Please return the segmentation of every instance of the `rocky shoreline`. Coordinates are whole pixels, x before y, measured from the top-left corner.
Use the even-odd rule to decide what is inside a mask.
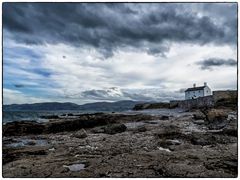
[[[109,114],[104,113],[88,114],[79,115],[74,118],[49,119],[49,122],[42,123],[30,122],[13,122],[3,125],[3,176],[6,177],[237,177],[237,111],[229,108],[216,109],[216,108],[209,109],[195,110],[167,115],[163,114],[151,115],[143,113],[133,114],[119,114],[115,113]]]

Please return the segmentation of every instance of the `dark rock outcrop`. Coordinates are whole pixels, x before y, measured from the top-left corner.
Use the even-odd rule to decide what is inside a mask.
[[[196,134],[192,134],[191,139],[191,143],[194,145],[199,145],[204,146],[209,145],[216,144],[216,141],[215,136],[214,136],[210,134],[194,133]]]
[[[105,131],[104,132],[104,127],[94,127],[96,128],[92,128],[91,131],[92,133],[96,133],[96,134],[100,133],[104,133]]]
[[[45,125],[43,124],[32,121],[14,121],[16,122],[11,122],[4,125],[3,126],[3,135],[6,136],[15,136],[19,135],[36,134],[42,134],[45,129]]]
[[[193,119],[196,120],[202,120],[206,119],[206,115],[199,111],[197,111],[197,112],[193,114]]]
[[[38,147],[33,147],[29,148],[23,148],[19,149],[7,148],[3,148],[3,164],[5,164],[9,162],[14,161],[27,155],[33,156],[40,155],[47,155],[47,153],[46,148]]]
[[[152,116],[148,115],[141,115],[143,114],[134,115],[112,114],[97,113],[95,114],[84,114],[80,115],[75,118],[67,119],[57,119],[51,120],[48,122],[43,123],[39,123],[32,121],[27,121],[11,122],[4,125],[3,126],[3,135],[6,136],[19,136],[31,134],[36,134],[55,133],[67,131],[77,131],[83,128],[85,129],[88,128],[93,128],[99,126],[105,126],[111,124],[118,123],[122,123],[130,121],[133,119],[137,122],[140,121],[148,120],[152,120],[153,118]]]
[[[238,94],[237,90],[229,90],[225,91],[214,91],[213,93],[215,108],[230,108],[234,110],[237,110],[238,98]]]
[[[228,125],[223,129],[222,134],[226,134],[225,135],[237,137],[238,135],[238,131],[237,126],[238,128],[237,123],[237,119],[231,119],[228,123]]]
[[[109,126],[104,127],[104,133],[109,134],[113,134],[120,133],[126,131],[127,127],[123,124],[110,124],[112,125],[107,125]]]
[[[32,121],[26,121],[12,122],[8,123],[5,125],[3,125],[3,135],[6,136],[10,136],[14,135],[19,136],[30,134],[31,134],[54,133],[66,131],[74,131],[79,130],[83,128],[92,128],[96,126],[100,126],[115,123],[115,118],[113,117],[109,117],[109,115],[105,114],[96,116],[94,114],[90,115],[82,115],[75,119],[63,119],[53,120],[49,122],[43,123],[39,123]]]
[[[168,139],[179,138],[184,136],[178,127],[171,125],[172,126],[164,127],[161,129],[157,131],[159,132],[155,133],[155,137],[156,136],[161,139]]]
[[[105,125],[108,124],[108,121],[104,119],[92,119],[90,118],[85,120],[83,119],[66,120],[58,121],[47,123],[45,132],[48,133],[54,133],[66,131],[75,131],[84,128],[91,128],[97,126]]]
[[[144,126],[140,126],[135,129],[134,132],[143,132],[147,131],[147,128],[143,125]]]
[[[163,120],[169,120],[169,116],[163,115],[162,115],[160,119]]]

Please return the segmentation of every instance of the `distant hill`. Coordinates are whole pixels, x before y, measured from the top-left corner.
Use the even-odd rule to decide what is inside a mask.
[[[109,102],[102,102],[90,103],[82,105],[80,105],[73,103],[65,102],[67,103],[51,102],[40,103],[28,104],[19,104],[3,105],[3,111],[45,111],[64,110],[73,110],[100,111],[120,111],[129,110],[133,108],[136,104],[142,103],[144,102],[126,100],[125,101]]]

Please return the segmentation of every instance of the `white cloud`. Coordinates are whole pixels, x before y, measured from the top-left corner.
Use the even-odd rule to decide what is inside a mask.
[[[48,100],[46,99],[34,97],[26,95],[23,93],[19,91],[15,90],[14,90],[3,88],[3,104],[19,104],[28,103],[32,103],[47,102]]]
[[[180,44],[172,44],[171,48],[166,57],[149,55],[145,52],[120,49],[110,58],[103,60],[98,52],[93,49],[85,47],[81,48],[74,47],[67,45],[61,44],[41,46],[30,46],[24,45],[25,48],[29,48],[33,51],[37,51],[41,50],[43,57],[38,63],[28,63],[28,60],[20,61],[16,62],[13,67],[7,67],[3,75],[8,76],[16,77],[16,82],[22,82],[19,77],[24,76],[26,81],[37,84],[40,90],[49,95],[47,101],[69,101],[81,104],[94,101],[89,97],[81,97],[81,92],[92,90],[104,90],[113,87],[118,87],[132,94],[143,95],[150,99],[165,100],[161,98],[169,99],[173,97],[178,98],[183,98],[182,94],[176,93],[179,89],[190,87],[193,83],[202,84],[207,81],[209,85],[215,90],[225,88],[229,89],[236,88],[237,71],[237,67],[220,67],[211,71],[203,71],[196,64],[197,61],[208,58],[213,57],[229,58],[236,59],[236,50],[228,46],[222,46],[204,45],[204,46],[182,43]],[[19,91],[14,91],[9,89],[5,89],[4,98],[4,103],[13,103],[40,102],[47,100],[45,97],[36,98],[41,95],[29,96]],[[51,74],[48,78],[29,71],[35,68],[40,68],[48,70]],[[20,68],[24,64],[25,71]],[[20,44],[14,46],[21,46]],[[113,99],[109,97],[109,100]]]

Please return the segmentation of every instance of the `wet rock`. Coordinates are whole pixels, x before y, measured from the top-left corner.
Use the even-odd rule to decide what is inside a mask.
[[[114,114],[94,113],[96,114],[84,114],[80,115],[75,118],[67,119],[57,119],[51,120],[48,122],[43,123],[39,123],[32,121],[11,122],[6,124],[7,125],[3,125],[3,135],[6,136],[10,136],[17,135],[19,136],[33,134],[40,134],[57,133],[67,131],[76,131],[81,129],[92,128],[99,126],[104,126],[109,124],[120,123],[128,122],[133,120],[133,118],[136,122],[146,120],[152,120],[150,119],[154,116],[138,114],[136,115]]]
[[[3,137],[2,141],[4,145],[5,144],[10,144],[19,142],[19,141],[13,138],[9,137]]]
[[[92,128],[91,131],[93,133],[104,133],[105,131],[104,132],[104,127],[95,127],[97,128]]]
[[[227,125],[227,121],[223,120],[225,121],[215,121],[211,123],[210,123],[207,125],[210,130],[218,130],[223,128]]]
[[[195,145],[199,145],[203,146],[216,144],[216,140],[215,136],[214,136],[210,134],[194,133],[193,135],[192,133],[191,142],[191,143]]]
[[[108,134],[113,134],[120,133],[126,131],[127,127],[123,124],[112,124],[110,125],[109,125],[105,127],[104,128],[104,132]]]
[[[16,122],[11,122],[4,125],[3,126],[3,135],[6,136],[22,136],[28,134],[40,134],[44,131],[45,127],[43,124],[32,121],[14,121]]]
[[[18,149],[10,148],[4,148],[3,151],[3,164],[5,164],[9,162],[14,161],[25,156],[34,155],[46,155],[47,153],[46,148],[36,147],[33,147],[29,148],[22,148]]]
[[[31,141],[27,142],[27,145],[36,145],[36,142],[34,141]]]
[[[230,172],[231,170],[234,174],[237,173],[238,169],[238,160],[236,159],[232,160],[225,160],[223,163],[227,170],[228,169]]]
[[[169,116],[163,115],[162,117],[161,115],[161,120],[169,120]]]
[[[238,136],[238,132],[237,128],[231,129],[225,128],[227,129],[223,129],[222,133],[229,136],[233,136],[237,137]]]
[[[206,164],[205,162],[205,167],[210,170],[219,169],[225,169],[223,170],[233,174],[237,174],[238,166],[237,159],[222,159],[224,160],[219,160],[215,161],[213,160],[209,160]]]
[[[226,134],[225,135],[237,137],[238,135],[238,131],[237,126],[238,128],[237,123],[237,119],[234,119],[230,120],[225,128],[223,129],[222,134]]]
[[[136,128],[135,127],[134,132],[143,132],[147,131],[147,128],[144,126],[140,126]]]
[[[115,118],[108,115],[102,114],[104,115],[97,115],[99,116],[93,115],[83,115],[79,117],[77,118],[79,119],[64,120],[51,122],[47,123],[46,132],[49,133],[54,133],[66,131],[75,131],[84,128],[92,128],[98,126],[100,126],[113,123],[115,122]]]
[[[155,137],[156,136],[161,139],[166,139],[179,138],[183,136],[184,136],[181,132],[179,128],[173,125],[172,125],[165,127],[159,130],[157,130],[159,131],[155,133]]]
[[[202,126],[198,126],[193,123],[192,113],[189,111],[187,117],[180,113],[177,117],[170,118],[178,120],[159,121],[158,125],[150,124],[145,124],[147,131],[143,133],[141,132],[126,131],[112,136],[104,134],[106,129],[113,125],[119,125],[131,122],[144,123],[151,120],[140,115],[136,116],[128,116],[116,114],[109,116],[101,115],[101,120],[110,119],[121,123],[110,123],[87,129],[87,132],[100,131],[101,134],[88,133],[88,138],[83,139],[75,138],[70,138],[71,134],[77,133],[79,129],[72,132],[67,132],[69,129],[64,132],[46,134],[25,136],[22,138],[38,142],[38,138],[46,140],[49,143],[44,147],[34,148],[38,146],[10,147],[5,145],[17,137],[4,137],[3,146],[3,173],[4,177],[56,177],[67,178],[75,177],[79,178],[108,177],[137,177],[145,178],[153,177],[157,178],[162,177],[180,177],[184,178],[189,177],[237,177],[237,136],[233,136],[223,131],[226,129],[233,131],[237,124],[237,119],[229,120],[227,125],[222,130],[208,130],[205,128],[202,132]],[[84,117],[80,116],[79,119],[86,121],[89,119],[100,119],[97,115],[91,116],[85,115]],[[78,170],[78,164],[85,164],[85,170]],[[153,119],[160,120],[159,115]],[[186,128],[190,130],[186,133]],[[134,129],[138,128],[135,125]]]
[[[193,119],[196,120],[202,120],[206,119],[206,116],[201,112],[199,111],[193,114]]]
[[[87,137],[87,133],[84,129],[80,129],[82,130],[76,132],[71,136],[78,138],[86,138]]]
[[[40,118],[47,119],[58,119],[60,117],[57,115],[42,115],[44,116],[40,116]]]

